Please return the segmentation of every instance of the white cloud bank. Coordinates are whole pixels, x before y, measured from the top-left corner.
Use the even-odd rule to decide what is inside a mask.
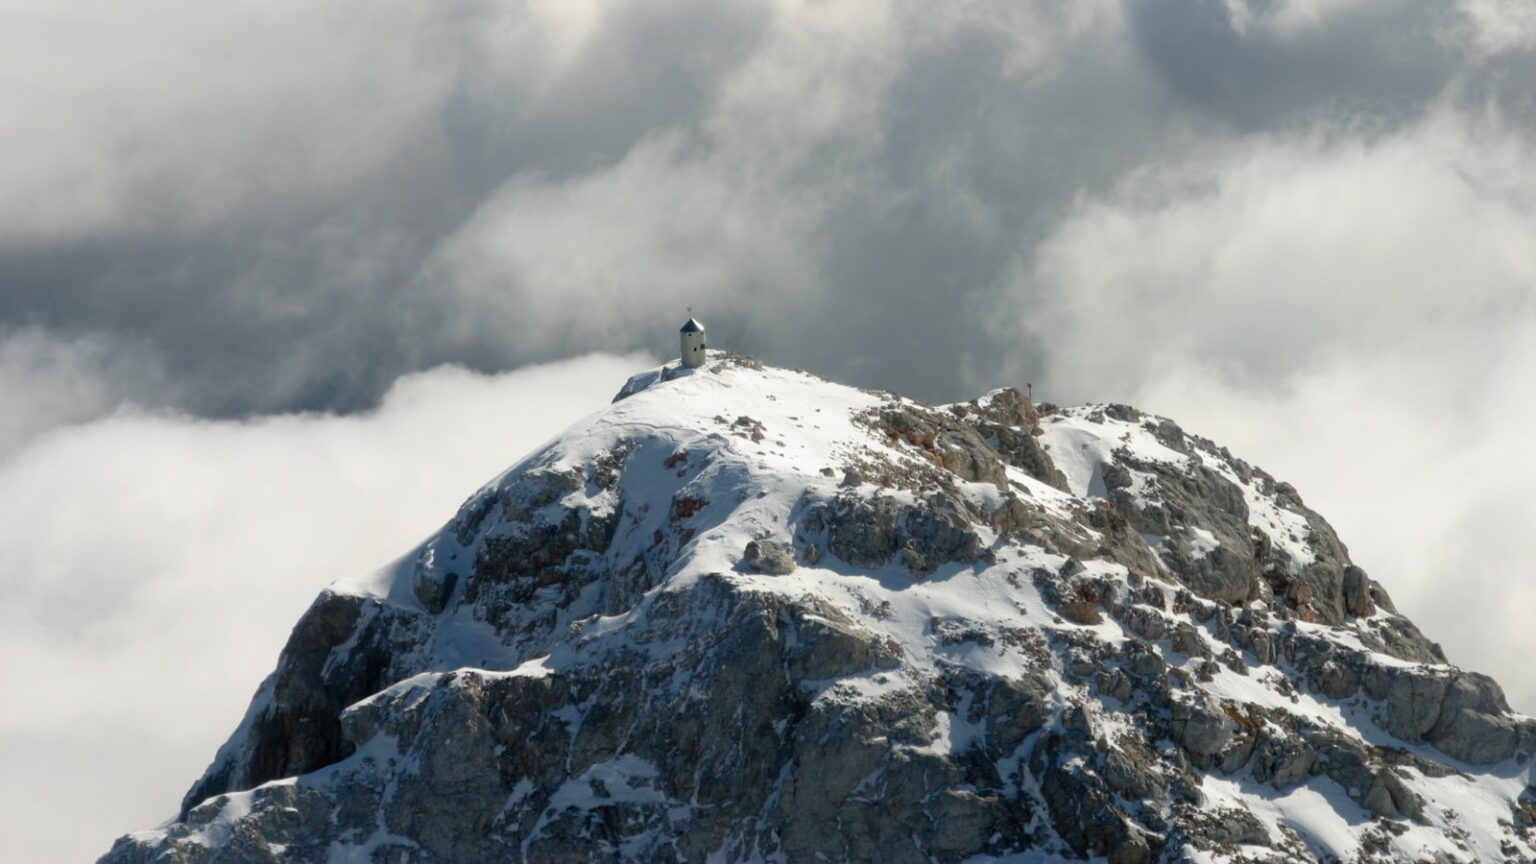
[[[291,627],[319,590],[337,577],[366,572],[393,559],[447,519],[470,492],[575,420],[604,406],[629,374],[653,362],[647,357],[593,356],[491,376],[444,367],[398,380],[378,410],[354,416],[294,415],[221,423],[129,411],[46,434],[0,461],[0,690],[0,848],[9,862],[92,861],[125,831],[151,826],[173,814],[181,796],[235,726],[256,686],[271,669]]]

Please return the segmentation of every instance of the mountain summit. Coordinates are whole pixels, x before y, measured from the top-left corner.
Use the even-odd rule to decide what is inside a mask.
[[[1109,861],[1528,861],[1536,859],[1536,720],[1512,714],[1492,679],[1451,667],[1291,487],[1169,421],[1121,405],[1037,406],[1013,389],[938,408],[713,351],[700,368],[664,367],[632,378],[610,407],[576,425],[474,494],[443,529],[375,576],[335,583],[306,611],[242,721],[168,826],[120,838],[104,862],[856,861],[860,862]]]

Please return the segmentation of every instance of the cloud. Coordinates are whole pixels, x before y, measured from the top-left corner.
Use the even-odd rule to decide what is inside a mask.
[[[1460,36],[1478,50],[1486,54],[1495,55],[1511,51],[1529,50],[1536,42],[1536,9],[1529,4],[1508,0],[1462,0],[1458,7],[1462,15],[1462,26]]]
[[[142,345],[124,344],[108,335],[88,334],[65,338],[35,327],[0,333],[0,394],[4,394],[5,410],[0,413],[0,459],[52,429],[106,415],[131,399],[143,404],[164,397],[172,387],[153,353]]]
[[[1460,663],[1496,675],[1519,707],[1536,711],[1536,688],[1524,661],[1536,647],[1527,612],[1536,606],[1535,541],[1515,525],[1530,512],[1520,493],[1536,482],[1536,466],[1522,442],[1536,424],[1536,408],[1522,397],[1536,378],[1536,273],[1536,147],[1498,121],[1439,111],[1411,129],[1369,140],[1319,133],[1273,136],[1204,149],[1185,160],[1145,168],[1105,198],[1083,202],[1016,274],[999,301],[1014,312],[1002,326],[1054,344],[1044,392],[1065,400],[1118,398],[1167,414],[1295,483],[1312,505],[1333,522],[1360,562],[1394,593],[1402,608]]]
[[[680,158],[681,142],[673,136],[644,141],[610,170],[566,183],[518,177],[499,190],[428,263],[422,279],[434,286],[434,301],[421,312],[428,328],[466,345],[489,344],[510,323],[521,335],[494,359],[503,363],[508,356],[562,354],[572,345],[649,343],[669,338],[688,304],[703,309],[732,305],[739,315],[767,323],[781,318],[779,304],[795,304],[795,288],[810,281],[801,251],[813,244],[814,219],[793,203],[777,199],[770,190],[726,182],[726,170]],[[740,302],[732,295],[753,288]]]
[[[0,41],[0,133],[14,144],[0,173],[0,328],[40,327],[68,338],[91,333],[148,349],[171,371],[163,401],[208,417],[303,409],[354,410],[371,405],[398,375],[452,361],[488,371],[585,351],[652,349],[655,330],[691,304],[729,344],[858,382],[948,399],[1039,362],[1004,369],[991,358],[1010,344],[989,327],[989,298],[1083,195],[1106,195],[1130,174],[1196,148],[1322,126],[1353,136],[1409,129],[1446,100],[1527,117],[1532,51],[1518,5],[1479,0],[1448,8],[1359,0],[966,3],[945,5],[761,0],[725,5],[694,0],[579,2],[457,0],[433,5],[155,2],[132,10],[23,1]]]
[[[557,416],[612,390],[618,368],[595,359],[497,378],[443,370],[444,363],[488,373],[599,351],[668,353],[681,307],[693,305],[717,343],[856,383],[942,402],[1029,380],[1055,401],[1120,398],[1172,416],[1294,483],[1453,659],[1497,675],[1520,707],[1536,711],[1536,685],[1514,659],[1535,647],[1513,616],[1531,603],[1531,457],[1521,437],[1535,419],[1518,396],[1532,384],[1536,134],[1536,22],[1524,0],[1405,4],[1381,0],[969,0],[953,3],[768,0],[445,0],[440,3],[152,0],[129,7],[14,0],[0,45],[0,398],[0,578],[19,600],[3,646],[62,732],[18,719],[5,764],[25,764],[36,789],[0,792],[24,825],[123,795],[160,813],[211,755],[316,584],[394,555],[523,447],[528,404]],[[150,721],[135,667],[200,676],[172,716]],[[253,622],[225,624],[230,590],[272,588],[238,600]],[[225,644],[243,645],[224,673],[196,646]],[[95,782],[86,758],[102,760],[127,787]],[[146,809],[102,830],[145,824]]]
[[[0,134],[10,143],[0,181],[0,327],[39,327],[58,334],[102,333],[151,348],[175,374],[174,403],[202,415],[228,416],[277,410],[366,408],[398,375],[452,361],[501,370],[547,356],[512,346],[539,328],[514,315],[468,344],[415,313],[441,300],[434,284],[416,278],[422,264],[512,176],[564,176],[613,163],[651,130],[683,122],[759,23],[761,6],[677,1],[596,7],[582,4],[450,2],[425,6],[348,2],[321,7],[236,1],[216,8],[172,0],[159,0],[132,10],[22,2],[0,40]],[[587,351],[582,345],[564,345],[563,357]]]
[[[297,2],[231,4],[218,9],[174,0],[151,0],[132,9],[106,4],[64,7],[33,0],[20,0],[9,7],[0,87],[9,108],[0,126],[13,149],[0,172],[0,249],[56,240],[125,235],[144,238],[208,224],[259,208],[310,208],[375,172],[418,132],[423,113],[440,100],[447,81],[430,54],[431,16],[405,3],[348,3],[314,11]]]
[[[1097,330],[1105,339],[1099,351],[1061,351],[1052,372],[1081,391],[1112,393],[1140,380],[1155,380],[1186,359],[1220,365],[1223,371],[1256,386],[1276,382],[1328,356],[1367,354],[1383,346],[1466,347],[1492,327],[1510,326],[1530,312],[1536,257],[1526,240],[1536,220],[1536,146],[1495,122],[1444,112],[1400,133],[1369,140],[1319,133],[1267,137],[1203,148],[1189,158],[1143,168],[1105,199],[1084,202],[1015,275],[1009,295],[1023,325],[1038,334]],[[1476,362],[1477,352],[1452,353],[1456,365]]]
[[[132,410],[50,433],[0,461],[0,657],[0,686],[15,698],[0,699],[1,845],[11,859],[40,862],[92,860],[119,834],[164,820],[237,721],[256,686],[270,670],[290,628],[320,588],[340,576],[358,576],[393,559],[447,519],[471,491],[580,416],[604,406],[629,373],[652,362],[649,358],[595,355],[490,377],[447,366],[398,380],[375,411],[347,416],[308,413],[219,422]]]

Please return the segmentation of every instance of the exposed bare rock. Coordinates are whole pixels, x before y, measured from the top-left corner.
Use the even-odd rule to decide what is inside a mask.
[[[1068,490],[1066,478],[1054,464],[1040,443],[1040,414],[1023,393],[1015,388],[1006,388],[969,403],[951,406],[951,411],[973,426],[1006,463],[1041,481],[1064,491]]]
[[[1230,717],[1220,707],[1204,701],[1181,702],[1174,703],[1171,727],[1174,739],[1188,752],[1198,758],[1214,756],[1227,746],[1233,737],[1235,727]]]
[[[244,747],[222,749],[205,775],[186,795],[181,805],[184,817],[200,801],[227,791],[251,788],[271,780],[310,772],[349,756],[356,746],[342,735],[340,715],[347,706],[405,676],[408,657],[400,655],[424,632],[418,620],[408,612],[359,597],[323,591],[295,627],[283,650],[277,670],[262,684],[248,718]],[[333,660],[333,650],[343,647],[348,650]]]
[[[990,483],[1004,490],[1007,486],[1006,475],[999,454],[971,427],[949,414],[898,402],[883,406],[862,416],[860,420],[883,433],[892,444],[900,443],[964,481]]]
[[[743,560],[747,566],[759,572],[774,575],[785,575],[793,572],[796,567],[793,547],[787,544],[768,540],[755,540],[748,542],[744,550]]]
[[[938,409],[721,354],[696,370],[659,369],[634,378],[614,407],[585,421],[474,494],[441,530],[375,578],[340,582],[305,612],[240,724],[168,825],[123,837],[105,857],[107,864],[368,861],[374,864],[593,861],[957,864],[993,860],[1106,860],[1114,863],[1536,860],[1535,720],[1512,713],[1492,679],[1451,667],[1292,488],[1171,422],[1120,404],[1042,411],[1013,389]]]
[[[869,497],[850,493],[808,503],[797,523],[808,538],[825,539],[826,550],[854,567],[869,569],[881,568],[897,555],[914,575],[922,576],[949,562],[972,563],[982,559],[987,551],[975,527],[979,517],[967,502],[941,489],[909,505],[892,496],[880,495]]]
[[[1369,616],[1375,614],[1376,608],[1371,591],[1371,582],[1363,570],[1353,565],[1349,565],[1344,568],[1343,581],[1343,598],[1345,610],[1351,616]]]

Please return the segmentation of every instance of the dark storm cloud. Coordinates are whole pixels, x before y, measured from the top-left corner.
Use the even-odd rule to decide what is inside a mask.
[[[348,12],[399,24],[342,25],[339,12],[289,8],[292,18],[253,27],[239,6],[212,20],[118,21],[123,30],[89,29],[62,12],[51,31],[75,57],[115,48],[131,56],[61,72],[83,97],[71,122],[31,129],[19,117],[49,95],[44,80],[3,84],[29,165],[13,165],[8,208],[0,208],[0,325],[39,327],[63,334],[102,333],[154,346],[179,387],[170,400],[196,411],[226,414],[299,407],[351,409],[371,402],[402,372],[452,359],[501,368],[536,356],[500,342],[466,343],[436,337],[416,311],[437,299],[412,280],[422,261],[511,176],[562,178],[613,162],[651,130],[688,124],[725,68],[744,57],[767,12],[756,4],[671,3],[622,5],[583,25],[531,7],[455,2],[430,13],[360,4]],[[162,53],[145,31],[162,26],[186,28],[183,56]],[[65,196],[80,186],[89,206],[21,207],[22,194]],[[250,28],[263,49],[209,57]],[[50,154],[47,133],[81,137],[59,156]],[[147,37],[142,51],[102,43],[125,37]],[[23,172],[53,176],[55,188],[39,189]],[[569,47],[558,44],[566,26],[583,28]],[[194,84],[177,79],[187,65],[201,76]],[[337,52],[351,63],[337,75]]]
[[[913,343],[960,357],[992,376],[995,335],[976,344],[989,296],[1078,196],[1103,194],[1131,169],[1174,157],[1197,141],[1341,121],[1389,128],[1413,122],[1457,81],[1483,99],[1511,92],[1471,49],[1455,11],[1386,3],[1238,4],[1203,0],[1010,6],[830,8],[679,1],[590,5],[461,3],[256,13],[244,8],[164,20],[93,29],[45,10],[34,14],[75,56],[107,58],[5,85],[22,112],[64,89],[29,136],[29,171],[54,185],[5,173],[11,207],[0,212],[0,324],[148,344],[166,366],[163,401],[209,414],[369,405],[398,374],[451,360],[490,370],[590,350],[665,347],[657,336],[689,300],[732,342],[773,359],[797,358],[826,372],[939,399],[963,394],[962,365],[930,364]],[[696,282],[668,275],[685,264],[667,251],[625,247],[659,238],[603,218],[619,207],[633,220],[673,212],[677,255],[692,242],[729,246]],[[495,231],[530,230],[536,197],[567,227],[547,262]],[[60,199],[30,210],[15,203],[24,192]],[[663,178],[641,189],[628,177],[648,166]],[[781,253],[802,259],[790,268],[762,260]],[[732,220],[732,238],[717,237],[717,219]]]
[[[1084,0],[930,3],[499,0],[80,4],[14,0],[0,16],[0,521],[1,652],[25,699],[0,715],[9,750],[0,803],[17,814],[1,844],[31,860],[78,860],[174,801],[229,726],[301,607],[325,581],[388,560],[445,515],[469,488],[569,419],[601,405],[641,357],[596,357],[487,377],[440,363],[489,372],[600,350],[671,353],[682,307],[694,305],[717,344],[857,383],[942,401],[1028,380],[1051,401],[1126,400],[1169,415],[1296,484],[1410,615],[1461,664],[1496,675],[1518,708],[1536,709],[1529,531],[1536,338],[1536,13],[1522,0],[1421,4],[1363,0]],[[166,688],[165,671],[191,659],[190,688]],[[78,831],[81,805],[97,814],[98,839]]]
[[[1131,38],[1156,74],[1195,109],[1241,130],[1272,129],[1287,123],[1311,122],[1321,115],[1354,123],[1392,124],[1407,121],[1438,96],[1464,60],[1463,52],[1447,38],[1459,20],[1455,6],[1436,4],[1408,4],[1378,0],[1324,4],[1314,20],[1303,11],[1308,4],[1252,3],[1245,7],[1216,0],[1157,0],[1127,5]]]

